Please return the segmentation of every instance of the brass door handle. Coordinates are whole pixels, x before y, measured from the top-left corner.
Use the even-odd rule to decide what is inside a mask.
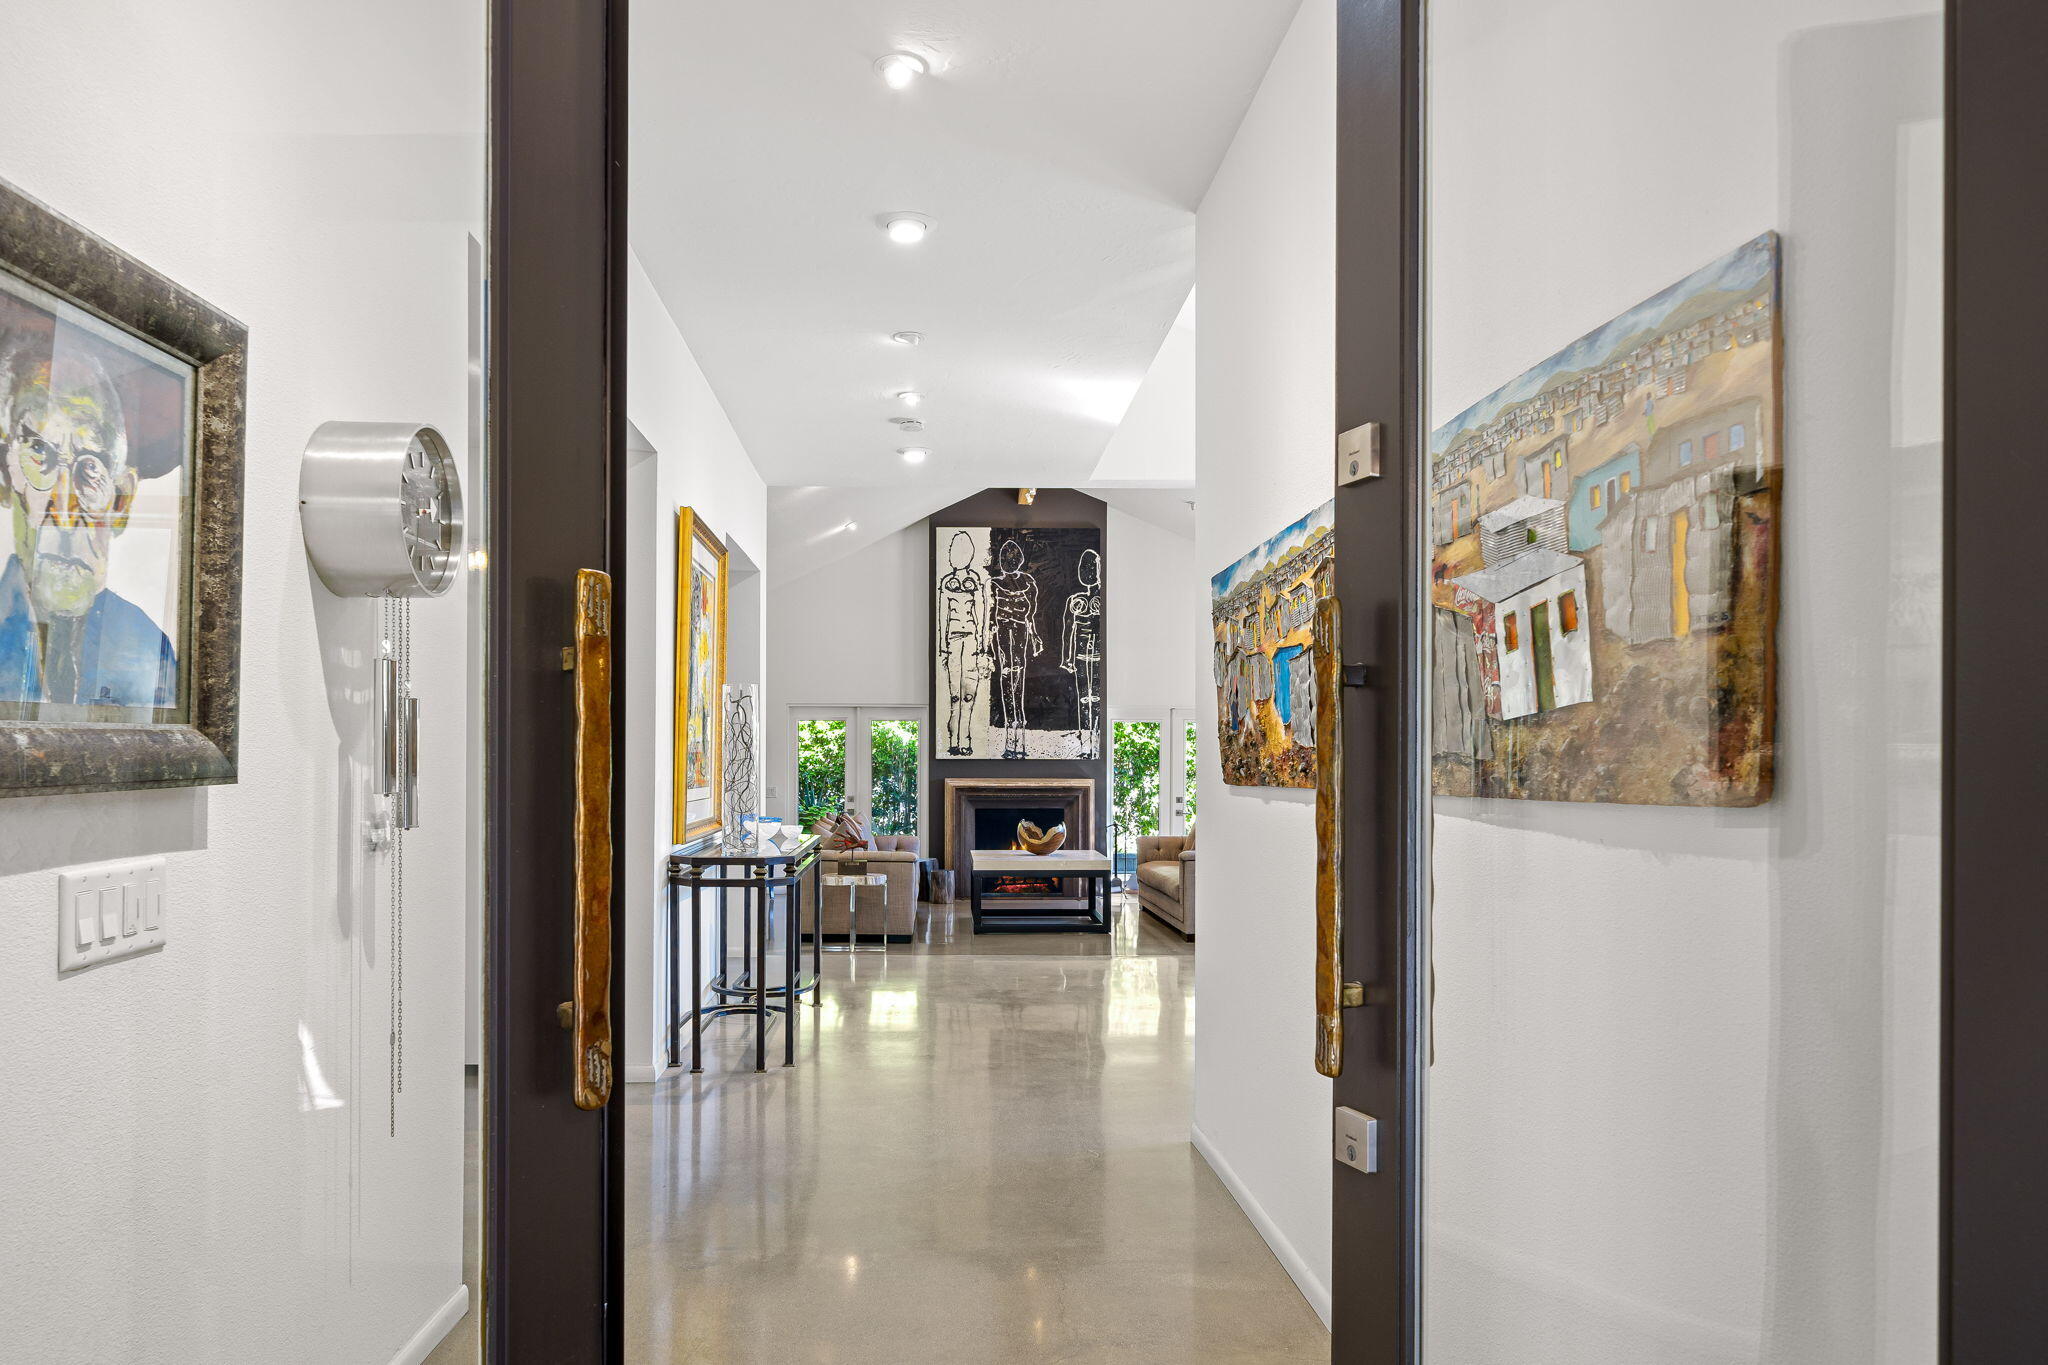
[[[1346,1003],[1342,948],[1343,786],[1341,619],[1338,599],[1327,595],[1316,602],[1313,629],[1317,771],[1315,806],[1317,841],[1316,889],[1317,953],[1315,984],[1316,1018],[1316,1070],[1334,1079],[1342,1071],[1343,1007]]]
[[[609,1100],[613,1082],[613,1034],[610,1012],[613,836],[612,819],[612,583],[607,573],[585,569],[577,571],[574,663],[574,945],[573,998],[570,1004],[575,1105],[586,1110],[602,1109]]]

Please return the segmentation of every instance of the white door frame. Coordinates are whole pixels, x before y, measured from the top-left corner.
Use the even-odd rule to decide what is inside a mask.
[[[1168,809],[1162,817],[1162,831],[1184,836],[1188,831],[1188,785],[1191,751],[1196,745],[1191,729],[1198,724],[1197,713],[1193,707],[1174,707],[1169,714],[1168,729],[1172,744],[1162,743],[1162,766],[1169,770],[1162,784],[1162,794]]]
[[[787,743],[788,804],[794,820],[798,805],[798,727],[807,720],[840,719],[847,723],[846,782],[852,807],[865,822],[871,814],[872,779],[870,746],[865,742],[871,720],[904,719],[919,721],[917,792],[917,832],[921,847],[929,857],[931,728],[927,706],[911,704],[830,705],[793,703],[787,709],[784,732]]]

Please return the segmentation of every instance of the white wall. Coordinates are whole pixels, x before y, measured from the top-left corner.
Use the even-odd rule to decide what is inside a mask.
[[[1334,401],[1335,139],[1335,0],[1305,0],[1198,213],[1198,275],[1197,576],[1205,597],[1208,576],[1330,497]],[[1326,1322],[1329,1315],[1331,1085],[1313,1069],[1307,1014],[1272,1008],[1273,1000],[1313,1000],[1313,793],[1222,786],[1206,660],[1199,744],[1200,885],[1194,1138]]]
[[[386,862],[366,852],[367,668],[376,640],[377,605],[329,597],[304,560],[296,507],[299,454],[315,425],[330,418],[418,419],[464,439],[467,238],[481,232],[485,18],[481,3],[368,0],[347,11],[202,0],[167,7],[80,0],[10,7],[12,28],[60,31],[69,60],[16,62],[0,92],[1,175],[244,321],[250,330],[239,785],[207,789],[13,800],[0,805],[0,993],[11,1013],[1,1058],[0,1356],[42,1362],[384,1362],[460,1292],[462,1227],[465,653],[465,588],[416,607],[414,634],[423,714],[424,826],[406,842],[405,1085],[389,1135]],[[57,867],[155,853],[170,859],[165,950],[59,979],[54,952]]]
[[[1435,827],[1435,1064],[1428,1079],[1428,1342],[1431,1358],[1469,1365],[1920,1362],[1934,1358],[1939,538],[1939,170],[1940,20],[1923,0],[1731,0],[1715,7],[1608,0],[1436,0],[1430,33],[1432,409],[1438,420],[1665,284],[1772,226],[1784,232],[1786,462],[1778,795],[1753,812],[1441,799]],[[1203,1040],[1215,1039],[1215,1012],[1203,999]]]
[[[1210,644],[1206,575],[1199,571],[1196,545],[1190,539],[1111,507],[1108,513],[1108,545],[1114,554],[1107,577],[1107,608],[1111,634],[1106,678],[1108,704],[1117,711],[1165,712],[1172,708],[1196,709],[1214,692],[1208,679]]]
[[[627,544],[635,579],[628,596],[628,733],[635,736],[627,751],[625,831],[629,858],[625,930],[627,987],[623,1020],[625,1077],[631,1082],[656,1079],[667,1014],[666,854],[672,845],[672,758],[677,509],[687,506],[758,571],[767,565],[766,487],[637,257],[631,257],[628,282],[628,407],[637,459],[628,472],[634,511]],[[728,614],[737,625],[728,638],[728,673],[735,682],[764,680],[765,573],[757,571],[729,582]]]

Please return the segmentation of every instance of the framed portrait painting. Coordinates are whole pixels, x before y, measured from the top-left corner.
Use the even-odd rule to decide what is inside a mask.
[[[681,844],[722,828],[722,699],[726,657],[727,553],[723,541],[688,507],[678,512],[674,754],[674,841]]]
[[[232,783],[236,774],[246,330],[230,317],[31,198],[0,183],[0,732],[0,796]]]

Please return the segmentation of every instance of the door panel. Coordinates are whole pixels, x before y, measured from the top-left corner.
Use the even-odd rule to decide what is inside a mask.
[[[625,600],[623,516],[623,273],[623,13],[606,4],[560,5],[551,0],[496,0],[493,9],[494,76],[491,347],[490,768],[491,888],[487,1349],[492,1360],[581,1362],[620,1358],[620,1314],[607,1311],[621,1260],[621,1086],[595,1111],[576,1105],[579,1059],[557,1010],[576,996],[572,922],[577,887],[571,803],[575,787],[575,672],[564,670],[564,649],[575,642],[578,571],[611,571],[610,651],[621,658]],[[621,841],[613,846],[612,923],[618,922]],[[611,712],[624,715],[623,668],[612,676]],[[622,998],[622,953],[612,952],[612,998]],[[609,763],[614,809],[625,765]]]
[[[1419,1323],[1417,1098],[1421,1029],[1418,888],[1424,846],[1418,796],[1423,789],[1419,668],[1421,489],[1418,483],[1420,355],[1420,60],[1422,0],[1338,0],[1336,431],[1381,423],[1383,475],[1336,491],[1336,584],[1341,607],[1344,663],[1363,665],[1363,685],[1342,688],[1343,764],[1341,915],[1344,980],[1360,984],[1363,1003],[1344,1009],[1342,1070],[1334,1083],[1334,1101],[1379,1119],[1378,1170],[1372,1174],[1340,1165],[1333,1181],[1332,1360],[1338,1365],[1390,1365],[1413,1360]],[[1305,990],[1299,1004],[1306,1039],[1314,1000]]]
[[[1457,450],[1532,452],[1564,403],[1589,417],[1545,468],[1557,512],[1523,505],[1531,551],[1486,524],[1527,492],[1474,462],[1478,544],[1415,551],[1445,582],[1419,599],[1446,650],[1478,640],[1466,563],[1511,580],[1522,553],[1562,555],[1567,579],[1514,599],[1536,712],[1488,716],[1483,679],[1445,677],[1428,713],[1447,722],[1430,744],[1427,1057],[1421,1359],[1428,1365],[1639,1365],[1639,1361],[1833,1365],[1930,1361],[1936,1357],[1940,796],[1942,28],[1936,0],[1782,0],[1719,35],[1684,9],[1595,0],[1531,10],[1510,0],[1430,0],[1427,52],[1427,407],[1408,455],[1433,482],[1459,477]],[[1666,155],[1667,132],[1636,117],[1658,80],[1646,67],[1680,50],[1717,80],[1715,117],[1687,139],[1684,205],[1631,193],[1628,167]],[[1481,219],[1477,197],[1525,184],[1526,150],[1599,127],[1603,163],[1537,190],[1525,213]],[[1545,72],[1589,58],[1613,78],[1561,94]],[[1593,522],[1584,484],[1625,467]]]

